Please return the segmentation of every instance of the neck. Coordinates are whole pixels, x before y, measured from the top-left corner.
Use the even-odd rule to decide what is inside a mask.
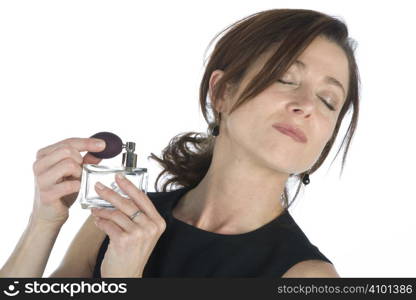
[[[176,218],[196,227],[213,232],[233,234],[248,232],[256,229],[273,220],[283,212],[284,208],[280,200],[287,178],[287,174],[276,173],[266,168],[260,168],[246,159],[242,160],[235,158],[217,156],[214,149],[213,160],[207,173],[198,185],[183,195],[172,212]]]

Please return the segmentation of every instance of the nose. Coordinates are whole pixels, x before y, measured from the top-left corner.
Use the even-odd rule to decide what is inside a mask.
[[[289,105],[291,110],[292,110],[299,114],[303,112],[305,115],[309,115],[313,110],[315,105],[314,100],[315,102],[314,97],[312,91],[306,86],[300,86],[300,87],[293,91],[292,98]]]

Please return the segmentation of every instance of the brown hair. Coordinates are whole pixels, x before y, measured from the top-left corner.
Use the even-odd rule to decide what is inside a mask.
[[[354,55],[355,47],[355,41],[348,37],[348,30],[345,23],[335,18],[314,10],[298,9],[273,9],[255,13],[232,24],[217,35],[231,28],[217,43],[206,67],[200,86],[199,98],[201,110],[208,125],[207,133],[190,132],[179,134],[172,138],[168,145],[162,152],[162,159],[152,153],[149,157],[159,162],[164,169],[159,175],[155,183],[155,188],[158,192],[157,184],[164,172],[173,175],[164,184],[163,189],[165,193],[168,185],[173,183],[186,187],[193,188],[202,180],[209,168],[212,158],[215,139],[211,134],[212,128],[219,123],[221,117],[207,102],[207,95],[209,91],[209,80],[213,70],[220,69],[225,72],[212,90],[212,99],[218,99],[223,95],[227,84],[238,87],[248,69],[260,55],[274,45],[278,45],[276,52],[271,56],[258,74],[254,77],[241,94],[229,113],[231,113],[241,105],[253,98],[279,79],[305,49],[316,37],[321,36],[334,43],[343,49],[348,60],[349,72],[349,87],[346,99],[339,115],[332,137],[324,148],[319,158],[309,171],[309,175],[319,168],[328,156],[337,135],[343,119],[349,109],[353,110],[352,117],[347,132],[334,160],[346,141],[346,146],[342,161],[341,173],[342,173],[350,143],[358,121],[359,105],[359,74]],[[296,198],[300,187],[300,181],[306,172],[294,175],[299,181],[299,185],[294,199],[288,205],[288,191],[286,186],[284,192],[283,207],[288,208]],[[193,144],[194,149],[188,148],[187,143]]]

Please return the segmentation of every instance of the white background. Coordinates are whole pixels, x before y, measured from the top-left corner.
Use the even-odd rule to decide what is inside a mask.
[[[344,172],[340,178],[341,152],[330,168],[336,148],[319,171],[311,176],[311,182],[299,196],[291,210],[292,215],[311,241],[333,262],[341,277],[416,277],[415,240],[415,132],[415,53],[414,30],[416,23],[411,1],[343,1],[212,1],[0,1],[0,125],[2,136],[0,180],[2,184],[0,218],[1,237],[0,265],[4,264],[16,245],[27,224],[32,208],[34,189],[32,166],[37,150],[68,137],[88,137],[99,131],[113,131],[125,140],[135,141],[139,157],[138,164],[149,168],[149,191],[154,191],[154,181],[161,170],[157,163],[146,158],[153,151],[157,156],[175,134],[190,131],[205,132],[207,126],[199,110],[199,86],[204,68],[204,53],[211,39],[228,25],[248,15],[262,10],[278,8],[304,8],[317,10],[341,18],[347,23],[350,34],[358,43],[356,53],[362,84],[359,124],[352,143]],[[44,274],[46,278],[59,264],[70,242],[90,212],[81,208],[78,202],[70,208],[70,217],[57,238]],[[121,163],[121,156],[100,164]]]

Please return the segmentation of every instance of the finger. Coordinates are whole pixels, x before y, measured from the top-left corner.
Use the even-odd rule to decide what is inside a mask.
[[[65,158],[72,159],[81,166],[83,160],[81,154],[73,148],[66,145],[61,145],[61,146],[52,151],[49,155],[46,155],[34,162],[33,169],[36,174],[41,174],[47,169],[54,165]]]
[[[110,188],[104,185],[102,185],[102,189],[99,188],[99,185],[95,184],[95,189],[98,195],[103,199],[109,202],[116,208],[127,215],[130,216],[134,213],[139,209],[141,210],[131,199],[121,196],[121,195]]]
[[[162,218],[157,210],[151,201],[145,193],[138,188],[127,178],[121,179],[116,175],[116,181],[119,186],[133,201],[142,212],[151,219],[155,221],[161,221]]]
[[[82,167],[75,162],[71,159],[64,159],[51,168],[47,169],[44,173],[40,174],[37,179],[38,183],[42,188],[47,189],[60,182],[62,182],[62,178],[70,175],[74,178],[80,178],[82,173]]]
[[[58,199],[64,196],[69,195],[73,193],[79,192],[81,184],[79,180],[67,180],[55,185],[51,187],[48,191],[48,196],[52,199]]]
[[[109,236],[110,240],[114,240],[113,241],[117,240],[119,236],[123,234],[123,230],[117,225],[110,220],[103,219],[99,218],[99,219],[94,221],[97,227],[103,231]]]
[[[122,212],[118,209],[113,209],[101,208],[103,209],[92,208],[91,211],[92,215],[101,218],[108,220],[110,220],[114,223],[118,225],[123,231],[128,232],[132,232],[137,229],[137,225],[124,213]]]
[[[98,164],[103,159],[99,158],[96,157],[90,153],[86,153],[83,157],[82,162],[82,164]]]
[[[41,158],[62,145],[67,145],[74,148],[79,152],[85,151],[96,152],[100,150],[104,150],[105,146],[101,147],[95,143],[101,141],[106,142],[102,139],[92,138],[84,138],[72,137],[74,138],[69,138],[41,149],[37,151],[37,159]]]

